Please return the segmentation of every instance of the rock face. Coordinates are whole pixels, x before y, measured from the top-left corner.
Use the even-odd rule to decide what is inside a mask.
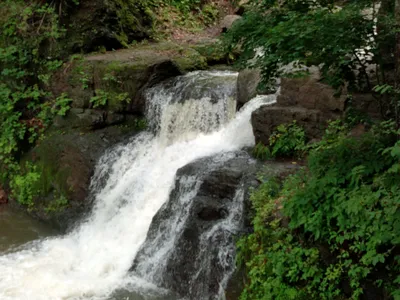
[[[319,82],[316,78],[310,77],[305,78],[282,78],[280,95],[277,98],[277,103],[273,106],[264,106],[253,112],[252,119],[253,131],[255,135],[257,144],[259,141],[267,146],[270,136],[280,124],[287,124],[295,121],[304,128],[308,139],[321,138],[328,121],[340,118],[345,109],[346,96],[344,92],[340,97],[335,97],[336,91],[329,86]]]
[[[197,69],[203,69],[207,66],[206,59],[195,50],[189,47],[185,48],[171,43],[162,43],[158,44],[141,45],[134,48],[94,55],[87,56],[72,62],[65,64],[64,68],[54,77],[51,90],[55,96],[65,92],[73,101],[71,105],[75,108],[91,109],[93,105],[90,101],[94,96],[107,98],[106,104],[102,107],[106,110],[121,113],[134,113],[143,115],[145,109],[143,91],[148,88],[168,78],[180,75],[185,72]]]
[[[137,0],[130,0],[126,1],[114,0],[103,1],[99,0],[80,0],[78,5],[72,4],[67,6],[66,15],[62,20],[67,30],[64,47],[69,53],[74,52],[85,52],[96,51],[100,48],[108,50],[119,49],[134,41],[140,41],[147,37],[151,34],[153,19],[152,14],[145,2]]]
[[[326,84],[319,82],[311,77],[307,77],[303,78],[281,78],[281,91],[277,101],[279,106],[297,106],[309,109],[319,110],[326,115],[338,113],[342,113],[345,109],[346,93],[342,93],[339,97],[335,96],[336,92],[333,88]]]
[[[238,107],[242,106],[256,96],[258,92],[258,87],[261,80],[261,71],[258,69],[246,69],[239,72],[237,83],[238,89],[238,95],[237,99]]]
[[[90,209],[92,204],[89,195],[89,187],[96,163],[105,150],[109,147],[123,141],[133,134],[135,130],[134,126],[129,127],[109,126],[102,129],[90,130],[86,127],[77,127],[72,116],[65,118],[62,128],[56,124],[47,132],[46,138],[37,145],[24,159],[30,160],[35,166],[40,178],[36,185],[38,191],[34,206],[28,213],[62,231],[66,231]]]
[[[253,132],[257,142],[260,142],[268,146],[270,136],[280,124],[288,124],[295,120],[298,125],[302,126],[305,130],[307,137],[311,139],[320,137],[323,131],[326,120],[320,110],[307,109],[300,107],[263,106],[257,110],[252,114],[252,120]]]
[[[221,154],[214,157],[201,159],[178,170],[175,187],[171,193],[169,200],[154,217],[145,243],[135,259],[132,270],[181,296],[191,299],[214,299],[221,287],[225,285],[234,268],[235,246],[234,242],[235,236],[245,229],[246,223],[243,212],[249,210],[248,199],[248,191],[250,186],[258,185],[255,175],[259,166],[244,152],[237,153]]]

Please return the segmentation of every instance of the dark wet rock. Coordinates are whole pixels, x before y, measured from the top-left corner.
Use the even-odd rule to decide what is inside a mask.
[[[253,112],[252,117],[253,130],[257,143],[260,142],[268,146],[270,136],[276,129],[278,125],[292,123],[294,120],[300,126],[304,128],[308,140],[317,139],[321,138],[328,123],[328,121],[338,119],[344,114],[346,98],[345,92],[338,96],[336,91],[331,87],[318,81],[316,75],[304,78],[282,78],[280,94],[278,95],[276,104],[272,106],[263,106]]]
[[[237,300],[244,286],[245,279],[244,270],[235,270],[235,244],[240,235],[246,234],[252,230],[251,220],[253,213],[249,198],[251,189],[258,186],[257,174],[261,171],[268,177],[284,176],[298,169],[298,165],[275,162],[264,166],[256,162],[245,152],[237,152],[226,154],[219,154],[212,157],[204,158],[187,165],[178,170],[175,183],[175,188],[171,191],[169,199],[153,218],[146,240],[135,259],[131,270],[163,287],[169,289],[187,299],[214,299],[221,290],[225,290],[225,298],[231,300]],[[188,191],[194,192],[188,200],[185,196]],[[170,245],[170,251],[163,251]],[[176,239],[170,239],[176,234]],[[237,224],[232,226],[227,224]]]
[[[124,1],[116,0],[103,1],[99,0],[80,0],[78,5],[72,4],[66,4],[66,15],[62,16],[61,20],[66,29],[66,36],[62,45],[65,51],[72,52],[89,52],[103,49],[108,50],[119,49],[126,46],[134,41],[140,41],[150,36],[152,32],[152,27],[153,19],[151,11],[146,6],[146,2],[135,0]]]
[[[171,193],[169,200],[154,217],[145,243],[135,259],[132,270],[139,273],[144,271],[146,264],[163,245],[154,246],[157,240],[165,242],[170,230],[179,230],[174,241],[173,252],[163,258],[163,266],[153,266],[159,269],[153,279],[160,285],[190,299],[212,299],[224,284],[223,280],[226,274],[232,273],[234,268],[235,246],[235,237],[245,230],[246,223],[243,211],[248,209],[249,188],[259,183],[254,179],[260,166],[245,152],[229,153],[230,157],[224,162],[218,163],[222,154],[198,160],[178,170],[175,187]],[[195,178],[199,186],[196,192],[184,206],[178,201],[187,188],[185,178]],[[169,229],[167,225],[175,216],[184,223],[178,228]],[[233,217],[237,219],[236,227],[223,226],[217,227]],[[164,238],[160,240],[160,234]]]
[[[315,110],[307,109],[300,107],[290,107],[268,106],[263,106],[252,113],[252,120],[253,130],[257,143],[260,142],[268,146],[270,136],[280,124],[290,124],[295,120],[298,125],[303,127],[309,139],[320,137],[324,131],[327,123],[328,119],[324,117],[320,110]]]
[[[238,2],[236,9],[235,14],[238,15],[242,16],[247,10],[250,1],[248,0],[242,0]]]
[[[344,92],[337,96],[337,91],[328,85],[320,82],[315,77],[309,76],[311,77],[299,78],[281,78],[281,87],[280,94],[277,99],[277,106],[296,106],[309,109],[319,110],[326,115],[330,115],[339,114],[343,112],[345,108],[345,104],[347,95]]]
[[[38,184],[38,197],[34,199],[35,205],[27,211],[32,216],[58,229],[65,231],[69,229],[89,211],[92,205],[92,200],[89,196],[89,186],[97,161],[107,148],[126,140],[135,133],[135,127],[127,125],[123,126],[110,126],[100,129],[92,130],[85,127],[88,123],[82,122],[81,127],[77,127],[76,119],[66,117],[63,124],[57,123],[46,133],[46,137],[24,157],[24,161],[29,160],[35,165],[40,175]],[[12,205],[25,209],[13,201]],[[66,199],[66,203],[59,202]]]

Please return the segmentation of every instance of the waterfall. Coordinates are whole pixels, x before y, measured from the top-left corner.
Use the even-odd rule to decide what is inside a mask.
[[[16,252],[0,254],[0,299],[42,300],[53,299],[116,299],[115,291],[120,290],[131,291],[123,299],[166,299],[165,291],[156,287],[157,282],[152,282],[146,274],[138,274],[129,272],[134,260],[146,239],[147,234],[153,218],[167,200],[171,192],[175,187],[176,174],[179,169],[200,158],[221,154],[221,159],[215,164],[224,163],[224,154],[255,144],[250,121],[251,113],[260,106],[275,101],[275,96],[257,97],[244,106],[241,111],[235,114],[236,73],[218,72],[195,72],[163,83],[149,90],[147,94],[148,98],[147,117],[149,121],[149,129],[139,134],[123,145],[116,146],[105,153],[98,163],[92,180],[91,189],[94,199],[94,206],[89,217],[67,235],[30,242]],[[182,179],[181,187],[184,191],[182,201],[190,198],[197,188],[193,178]],[[162,251],[169,252],[168,247],[164,245]],[[238,191],[237,202],[241,199]]]

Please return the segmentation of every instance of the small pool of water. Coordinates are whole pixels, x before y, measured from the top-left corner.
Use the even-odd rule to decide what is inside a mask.
[[[0,205],[0,255],[10,251],[28,242],[50,236],[56,235],[57,231],[34,219],[29,216],[6,205]]]

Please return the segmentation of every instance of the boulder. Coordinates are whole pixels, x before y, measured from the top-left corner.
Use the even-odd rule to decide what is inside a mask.
[[[180,75],[188,71],[199,69],[203,69],[207,66],[205,57],[195,50],[189,47],[179,46],[173,43],[163,42],[165,43],[139,45],[128,49],[102,54],[90,55],[65,64],[63,69],[58,72],[53,78],[50,91],[56,96],[65,93],[73,100],[72,107],[77,108],[91,109],[93,105],[90,101],[93,96],[103,95],[107,96],[107,104],[103,109],[113,112],[143,114],[145,109],[144,90],[166,79]]]
[[[296,78],[281,78],[281,84],[280,93],[277,98],[277,103],[273,106],[263,106],[253,112],[252,117],[253,130],[257,143],[260,142],[268,146],[270,136],[280,124],[288,124],[296,121],[298,125],[304,128],[308,140],[319,139],[323,134],[329,120],[339,119],[345,111],[346,105],[347,95],[344,90],[341,95],[336,95],[336,91],[331,87],[318,81],[317,73],[308,77]]]
[[[250,207],[249,202],[249,187],[259,185],[255,177],[260,166],[245,152],[219,154],[215,156],[198,160],[178,170],[174,189],[171,193],[169,199],[154,217],[146,239],[133,264],[132,271],[144,276],[152,274],[150,280],[188,299],[213,299],[219,292],[221,287],[225,287],[230,276],[234,272],[235,260],[235,243],[236,235],[246,230],[250,223],[245,216]],[[193,178],[193,185],[189,188],[187,178]],[[163,251],[173,243],[172,251]],[[188,199],[186,195],[186,191],[191,191]],[[162,258],[157,256],[161,253],[165,254]]]
[[[220,27],[222,32],[226,32],[231,28],[236,21],[241,19],[242,17],[238,15],[228,15],[224,17],[220,24]]]
[[[256,141],[256,143],[260,142],[265,145],[269,145],[269,138],[280,124],[287,124],[291,123],[295,120],[299,126],[303,127],[308,138],[311,139],[320,137],[324,131],[327,120],[321,111],[313,109],[308,109],[301,107],[292,107],[270,106],[263,106],[253,112],[251,120]]]
[[[242,106],[253,98],[258,94],[259,90],[258,88],[261,81],[261,71],[258,69],[247,69],[240,71],[238,76],[237,83],[237,87],[238,95],[237,99],[238,107]]]
[[[66,6],[65,13],[61,20],[66,29],[66,35],[63,41],[63,49],[66,53],[87,52],[97,51],[101,49],[109,50],[118,49],[126,46],[134,41],[140,41],[150,36],[152,32],[153,14],[145,2],[137,0],[122,1],[118,0],[100,1],[102,0],[80,0],[78,5],[71,4]]]
[[[340,95],[336,95],[338,92],[328,85],[320,82],[311,76],[312,77],[292,78],[281,78],[281,87],[280,94],[277,99],[277,105],[282,106],[296,106],[310,109],[319,110],[326,115],[333,114],[339,114],[343,112],[345,108],[345,105],[347,94],[344,90]]]
[[[97,162],[101,155],[110,147],[126,140],[137,132],[135,120],[131,119],[124,121],[124,126],[107,125],[108,119],[104,120],[99,112],[92,110],[82,110],[75,109],[65,117],[57,118],[55,122],[47,132],[45,138],[38,143],[22,160],[32,162],[40,176],[39,180],[34,187],[36,196],[34,200],[35,205],[26,211],[32,216],[62,231],[67,231],[90,210],[92,203],[89,186]],[[101,117],[101,122],[105,122],[100,129],[96,127],[100,124],[97,119]],[[21,206],[13,200],[11,205]]]

